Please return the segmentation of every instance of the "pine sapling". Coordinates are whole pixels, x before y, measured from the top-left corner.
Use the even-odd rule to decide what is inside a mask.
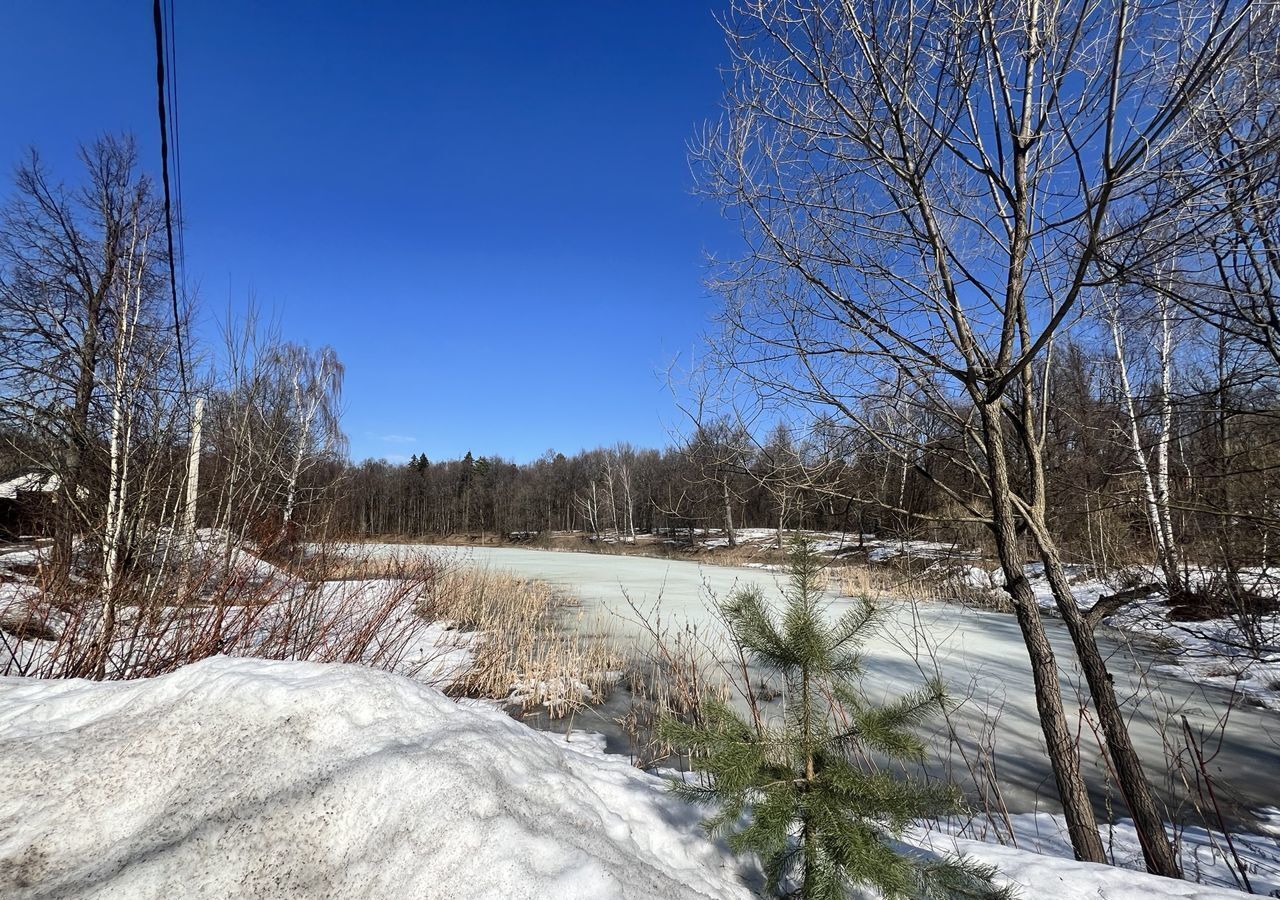
[[[946,701],[941,683],[935,680],[883,706],[870,703],[860,686],[861,661],[858,650],[879,624],[878,610],[866,600],[834,618],[824,597],[822,561],[808,539],[799,539],[789,555],[789,586],[780,615],[772,611],[757,588],[738,589],[720,607],[730,638],[752,663],[782,678],[784,711],[780,722],[747,721],[726,702],[711,700],[699,724],[666,719],[661,730],[671,745],[687,749],[702,778],[672,783],[675,791],[690,801],[716,808],[704,824],[711,833],[724,835],[734,852],[754,852],[763,862],[769,888],[775,895],[816,900],[839,900],[861,886],[877,889],[887,898],[1002,898],[1011,894],[993,885],[994,869],[960,858],[940,858],[910,851],[899,840],[911,822],[958,812],[962,801],[954,784],[931,784],[891,771],[883,764],[920,763],[926,748],[914,730]]]

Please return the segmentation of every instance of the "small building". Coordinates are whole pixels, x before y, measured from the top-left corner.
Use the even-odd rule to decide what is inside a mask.
[[[49,518],[48,512],[61,486],[61,477],[55,473],[31,467],[0,475],[0,540],[12,540],[25,535],[37,534]]]

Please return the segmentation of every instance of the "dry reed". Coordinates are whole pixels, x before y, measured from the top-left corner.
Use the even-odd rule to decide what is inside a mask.
[[[565,621],[574,602],[555,591],[551,586],[487,568],[457,565],[444,569],[432,583],[423,599],[423,612],[428,618],[448,622],[479,635],[472,647],[473,663],[453,688],[468,695],[507,700],[523,710],[543,706],[553,719],[583,705],[602,700],[619,676],[619,659],[607,637],[589,635]]]

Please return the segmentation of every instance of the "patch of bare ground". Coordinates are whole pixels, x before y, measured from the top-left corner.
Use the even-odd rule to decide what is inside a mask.
[[[30,610],[24,609],[14,609],[0,615],[0,631],[9,639],[16,641],[31,640],[52,641],[57,639],[58,633],[47,623]]]
[[[1271,615],[1280,610],[1280,600],[1238,584],[1232,585],[1225,579],[1211,579],[1202,584],[1190,587],[1170,599],[1169,606],[1169,620],[1177,622],[1204,622],[1217,619],[1246,617],[1257,618]]]

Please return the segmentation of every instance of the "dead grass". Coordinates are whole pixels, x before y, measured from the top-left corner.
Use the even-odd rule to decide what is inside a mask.
[[[959,577],[958,573],[935,571],[911,573],[892,566],[847,563],[827,569],[829,577],[843,596],[869,599],[874,602],[903,601],[933,603],[959,603],[969,606],[1000,611],[1009,611],[1007,598],[1002,591],[978,587]]]
[[[399,579],[357,584],[309,583],[268,567],[247,566],[240,550],[231,562],[215,553],[147,569],[136,568],[104,599],[95,580],[74,576],[64,583],[38,582],[0,611],[0,617],[27,624],[21,633],[7,633],[0,658],[0,673],[41,677],[85,677],[127,679],[159,675],[212,655],[355,663],[415,674],[417,666],[406,658],[410,646],[426,624],[417,611],[419,595],[434,573],[428,565],[402,572]]]
[[[667,717],[701,725],[707,700],[728,701],[734,685],[722,658],[730,650],[720,631],[706,633],[687,621],[675,622],[662,617],[660,596],[644,607],[626,594],[632,618],[645,635],[637,646],[627,671],[629,704],[617,723],[630,741],[632,762],[642,768],[648,768],[671,756],[676,751],[660,734],[660,722]],[[707,607],[713,614],[717,608],[712,599]]]
[[[447,686],[453,693],[509,701],[523,709],[543,706],[553,717],[604,698],[621,665],[607,640],[584,636],[563,620],[572,614],[572,603],[545,584],[455,562],[443,563],[423,554],[389,555],[322,547],[280,569],[267,566],[240,547],[227,557],[215,550],[187,563],[136,573],[119,585],[109,605],[102,602],[93,579],[75,577],[60,585],[29,579],[32,590],[17,593],[0,612],[0,674],[42,677],[83,676],[116,679],[151,677],[215,654],[327,662],[359,663],[412,676],[429,676],[443,660],[464,646],[474,661]],[[439,621],[452,625],[453,641],[437,629],[426,631]],[[100,639],[108,616],[113,623],[105,653]]]
[[[543,706],[553,718],[586,704],[603,700],[619,674],[620,660],[607,638],[586,635],[566,622],[573,603],[545,583],[518,578],[508,573],[479,567],[457,565],[446,569],[430,584],[420,606],[428,619],[449,622],[480,635],[473,647],[473,667],[454,684],[454,690],[467,695],[507,700],[522,710]]]
[[[355,555],[345,552],[333,552],[322,549],[288,565],[292,573],[309,582],[340,581],[358,581],[412,577],[418,570],[420,563],[411,557],[363,553]]]

